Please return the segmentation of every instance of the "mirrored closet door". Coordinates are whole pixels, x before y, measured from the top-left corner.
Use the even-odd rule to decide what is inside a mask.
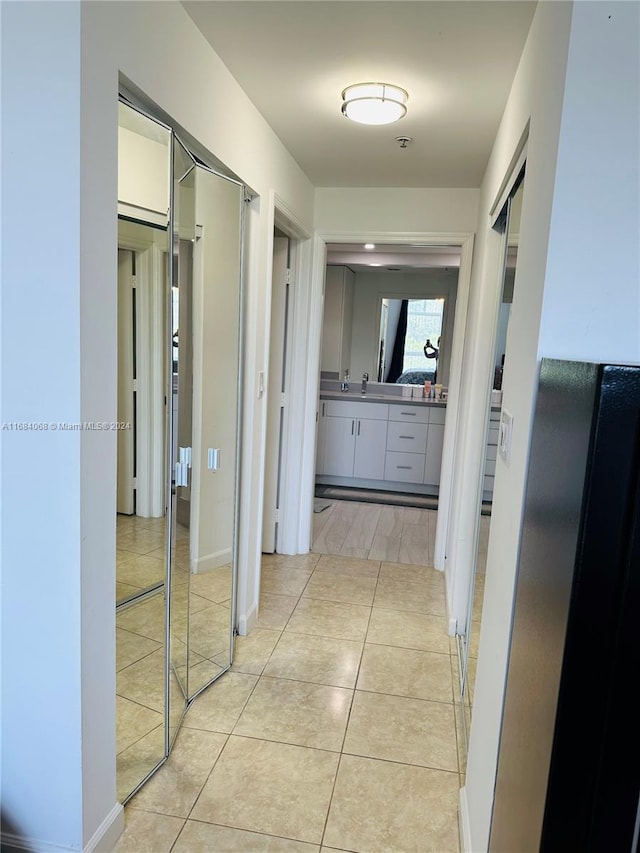
[[[191,153],[170,128],[121,101],[119,134],[118,275],[118,418],[126,427],[119,431],[117,517],[117,777],[119,802],[127,801],[168,756],[190,701],[228,669],[233,657],[240,406],[241,298],[244,185],[207,167]]]
[[[497,317],[492,372],[492,387],[489,392],[485,425],[485,448],[478,516],[476,522],[474,560],[470,584],[468,610],[464,632],[458,635],[460,670],[460,683],[461,717],[463,733],[466,742],[470,730],[481,620],[493,493],[493,485],[498,453],[498,437],[501,413],[502,387],[505,369],[509,370],[505,360],[510,315],[513,298],[520,229],[520,217],[524,187],[524,170],[523,166],[493,227],[503,235],[503,260],[501,272],[501,299]]]

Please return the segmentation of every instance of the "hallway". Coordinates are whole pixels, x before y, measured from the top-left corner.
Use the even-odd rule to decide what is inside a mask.
[[[313,553],[299,556],[264,555],[260,617],[257,626],[247,638],[239,637],[233,669],[192,704],[169,761],[126,806],[126,829],[117,846],[117,853],[217,851],[356,851],[360,853],[459,852],[457,805],[462,776],[458,759],[454,697],[459,674],[454,642],[446,634],[443,575],[424,565]],[[346,512],[358,515],[357,504]]]

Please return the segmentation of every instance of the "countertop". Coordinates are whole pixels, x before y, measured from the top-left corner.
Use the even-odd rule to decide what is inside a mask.
[[[407,406],[421,406],[446,407],[446,401],[440,401],[432,399],[405,397],[401,395],[381,394],[371,393],[361,394],[360,390],[351,390],[347,392],[336,391],[320,390],[320,400],[342,400],[378,403],[383,403]]]

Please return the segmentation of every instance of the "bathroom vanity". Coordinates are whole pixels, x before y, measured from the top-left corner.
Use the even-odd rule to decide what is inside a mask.
[[[321,484],[346,486],[432,495],[438,494],[446,409],[446,403],[437,401],[380,394],[367,394],[321,391],[318,420],[318,437],[316,461],[316,481]]]

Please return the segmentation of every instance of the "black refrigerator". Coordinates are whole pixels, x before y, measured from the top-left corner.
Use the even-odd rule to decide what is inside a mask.
[[[526,491],[489,850],[499,853],[614,853],[638,850],[640,778],[640,403],[640,366],[544,360],[541,365]]]

